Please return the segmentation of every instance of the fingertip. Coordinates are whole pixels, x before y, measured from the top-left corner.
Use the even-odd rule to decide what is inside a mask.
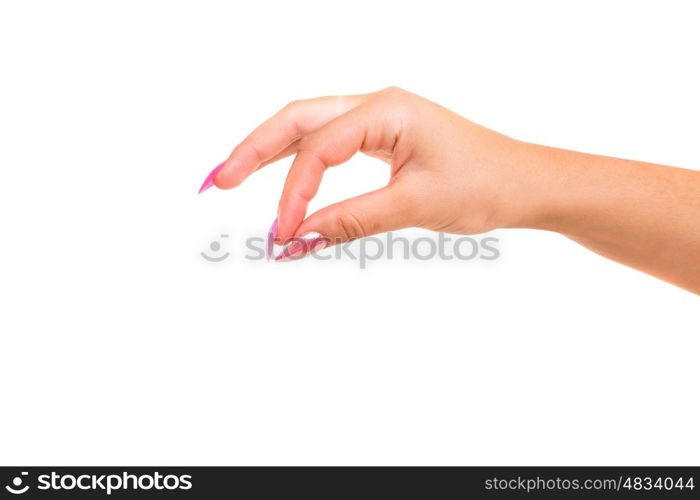
[[[326,208],[326,209],[312,214],[298,225],[293,236],[296,237],[303,237],[309,234],[318,234],[330,241],[335,239],[335,235],[331,229],[328,223],[324,222],[330,209]]]
[[[231,189],[237,187],[244,181],[247,176],[241,169],[230,165],[228,161],[227,161],[215,177],[213,181],[217,188],[222,189]]]
[[[284,203],[280,205],[278,213],[279,215],[279,230],[278,234],[279,244],[287,244],[298,232],[298,227],[303,223],[306,212],[305,207],[291,205]]]
[[[289,225],[282,217],[278,218],[279,222],[279,226],[277,235],[274,242],[278,245],[285,245],[291,240],[294,235],[294,231],[289,229]]]
[[[217,176],[224,166],[225,162],[223,162],[216,166],[213,170],[209,172],[202,184],[198,192],[200,194],[209,189],[215,185],[215,181]]]

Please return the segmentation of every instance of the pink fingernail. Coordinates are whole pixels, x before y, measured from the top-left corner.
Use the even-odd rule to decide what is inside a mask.
[[[328,242],[323,236],[319,236],[309,239],[297,239],[282,251],[283,252],[274,260],[278,262],[285,262],[302,258],[313,252],[321,250],[327,246]]]
[[[272,224],[268,232],[267,243],[267,251],[266,256],[268,261],[272,258],[273,252],[274,241],[277,236],[278,228],[278,218],[276,218]]]
[[[223,167],[225,163],[224,161],[216,167],[208,174],[199,190],[199,194],[200,194],[210,188],[214,185],[214,181],[216,176]]]

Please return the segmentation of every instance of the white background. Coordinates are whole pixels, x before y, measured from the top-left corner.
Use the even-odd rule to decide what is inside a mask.
[[[394,84],[430,98],[482,124],[525,141],[699,169],[700,39],[696,2],[432,2],[3,2],[0,8],[0,463],[18,464],[698,464],[700,305],[697,296],[599,257],[554,233],[498,230],[502,258],[496,262],[380,261],[361,271],[352,261],[278,264],[243,259],[245,237],[263,236],[271,223],[289,162],[267,167],[234,191],[195,194],[204,177],[251,129],[290,100],[320,95],[368,92]],[[387,168],[376,161],[360,156],[328,173],[312,209],[379,186],[387,180]],[[207,263],[198,255],[223,232],[233,256],[219,264]]]

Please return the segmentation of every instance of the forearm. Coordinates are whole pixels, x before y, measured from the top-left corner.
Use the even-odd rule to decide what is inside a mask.
[[[534,195],[531,199],[533,207],[519,225],[559,232],[604,256],[700,294],[700,172],[678,168],[581,153],[534,145],[525,145],[524,167],[534,172],[536,181],[531,188]]]

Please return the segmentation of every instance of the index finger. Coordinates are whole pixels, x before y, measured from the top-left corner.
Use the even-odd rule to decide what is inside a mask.
[[[263,164],[279,155],[289,149],[289,154],[295,152],[289,147],[301,137],[316,130],[334,118],[354,108],[366,100],[371,94],[346,96],[330,96],[297,101],[292,102],[259,126],[238,145],[234,149],[217,174],[214,180],[216,186],[223,189],[235,188]]]

